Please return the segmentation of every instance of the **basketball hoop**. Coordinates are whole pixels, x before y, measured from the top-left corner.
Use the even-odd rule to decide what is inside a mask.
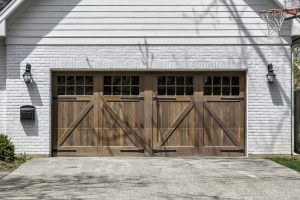
[[[262,11],[259,11],[259,14],[263,20],[267,23],[268,33],[269,34],[267,34],[270,39],[274,39],[279,37],[279,33],[286,17],[286,13],[278,11],[279,10],[266,10]]]
[[[259,14],[262,19],[267,23],[268,32],[267,36],[271,39],[275,39],[279,37],[279,34],[283,24],[285,20],[290,20],[296,18],[300,18],[299,11],[300,13],[300,0],[285,0],[284,3],[284,8],[282,9],[277,9],[263,10],[259,11]]]

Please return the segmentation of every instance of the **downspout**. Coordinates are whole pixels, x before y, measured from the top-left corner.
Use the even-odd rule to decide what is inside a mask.
[[[291,59],[292,57],[291,66],[291,154],[293,155],[295,154],[294,149],[295,133],[294,129],[295,125],[294,118],[294,67],[294,56],[293,52],[296,45],[293,45],[292,43],[291,50]]]
[[[291,150],[293,156],[294,155],[298,155],[295,151],[295,135],[296,137],[295,128],[295,104],[294,81],[294,58],[293,49],[299,47],[300,47],[300,44],[292,44],[292,73],[291,71],[292,77],[292,82],[291,80],[292,84],[292,152]]]

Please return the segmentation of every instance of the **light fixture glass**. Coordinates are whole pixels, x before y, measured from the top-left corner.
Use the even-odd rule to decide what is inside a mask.
[[[266,76],[267,76],[267,80],[269,84],[270,85],[271,85],[275,82],[276,74],[274,72],[273,68],[273,64],[269,64],[268,67],[268,72]]]
[[[30,64],[26,64],[25,74],[24,72],[23,76],[24,82],[28,85],[32,83],[33,81],[32,75],[31,72],[31,66]]]

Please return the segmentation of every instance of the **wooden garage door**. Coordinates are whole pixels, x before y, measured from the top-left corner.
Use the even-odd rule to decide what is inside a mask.
[[[244,155],[245,143],[245,82],[243,73],[224,72],[204,73],[169,73],[111,73],[107,72],[76,73],[53,73],[53,107],[52,116],[53,126],[52,141],[53,155],[69,156],[173,156],[212,155]]]

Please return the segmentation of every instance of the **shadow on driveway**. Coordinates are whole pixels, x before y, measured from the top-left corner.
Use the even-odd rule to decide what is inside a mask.
[[[17,198],[26,199],[297,199],[300,195],[300,174],[287,168],[281,166],[268,160],[260,159],[252,159],[242,158],[240,159],[212,158],[111,158],[40,158],[29,161],[7,176],[0,180],[0,199],[13,199]]]

